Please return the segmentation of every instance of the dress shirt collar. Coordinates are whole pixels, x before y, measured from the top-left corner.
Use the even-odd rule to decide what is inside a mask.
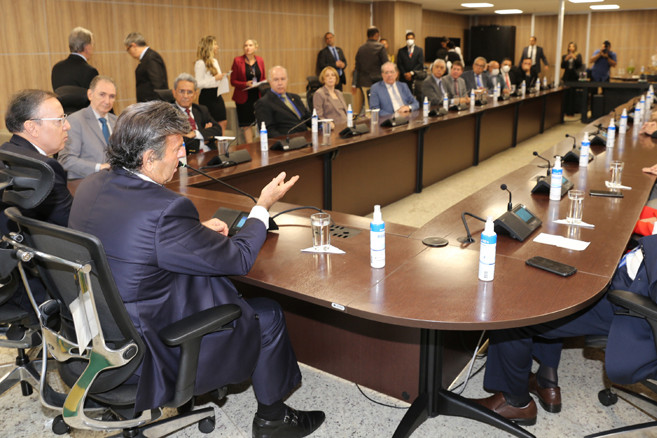
[[[40,154],[44,156],[48,156],[48,154],[39,147],[33,143],[31,141],[30,143]]]
[[[148,51],[149,47],[148,45],[142,52],[140,55],[139,60],[142,60],[146,52]]]
[[[135,171],[133,171],[124,167],[122,168],[131,174],[132,174],[145,181],[147,181],[161,186],[163,185],[156,182],[149,177],[139,172]]]
[[[70,53],[73,55],[75,55],[80,57],[86,61],[84,62],[88,62],[87,58],[83,55],[79,53],[73,52]]]
[[[175,104],[179,109],[185,113],[186,113],[189,108],[190,113],[190,114],[193,117],[192,107],[186,108],[183,107],[176,102],[175,103]]]

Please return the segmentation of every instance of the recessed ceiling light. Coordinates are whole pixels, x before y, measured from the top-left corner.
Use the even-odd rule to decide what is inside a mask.
[[[493,11],[497,14],[522,14],[523,12],[522,10],[516,9],[506,9],[502,10],[499,10]]]
[[[493,7],[494,5],[490,3],[462,3],[461,5],[462,7],[471,8],[480,8]],[[601,1],[603,0],[598,0]]]
[[[615,4],[609,4],[605,5],[591,5],[590,8],[594,10],[610,10],[619,9],[619,5]]]
[[[601,2],[605,0],[569,0],[570,3],[592,3]]]

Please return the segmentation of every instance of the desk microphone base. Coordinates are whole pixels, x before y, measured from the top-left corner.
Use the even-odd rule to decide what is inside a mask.
[[[442,388],[442,370],[443,356],[442,334],[439,330],[421,329],[421,338],[419,394],[401,421],[392,438],[403,438],[410,437],[414,430],[422,424],[426,419],[441,415],[457,416],[471,419],[482,422],[501,429],[514,436],[528,438],[534,438],[534,435],[498,414],[459,395],[446,390]]]

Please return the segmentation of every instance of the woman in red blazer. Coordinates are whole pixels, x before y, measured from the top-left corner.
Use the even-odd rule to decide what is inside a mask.
[[[235,57],[232,67],[231,84],[235,87],[232,99],[235,101],[239,124],[242,130],[247,143],[253,142],[254,136],[251,127],[255,122],[254,107],[255,102],[259,99],[260,95],[257,87],[247,90],[245,89],[266,79],[266,73],[263,59],[255,54],[258,47],[257,41],[250,39],[244,42],[244,55]]]

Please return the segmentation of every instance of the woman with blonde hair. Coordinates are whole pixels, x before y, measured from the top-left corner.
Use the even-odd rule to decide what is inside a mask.
[[[200,90],[199,103],[207,107],[211,115],[219,124],[225,134],[227,125],[225,104],[221,95],[227,93],[229,90],[228,82],[225,78],[225,74],[221,72],[216,56],[218,49],[218,44],[215,36],[206,36],[201,39],[198,45],[197,54],[197,60],[195,63],[195,77]]]
[[[580,72],[583,64],[581,55],[577,51],[577,46],[574,42],[570,42],[568,45],[566,54],[562,56],[561,68],[565,69],[562,79],[565,82],[569,82],[578,81]],[[576,98],[575,89],[571,88],[565,89],[564,111],[567,116],[573,116],[576,110]]]
[[[239,123],[247,143],[253,142],[254,134],[253,136],[252,126],[255,122],[254,107],[255,102],[259,99],[260,95],[258,88],[252,86],[266,79],[266,73],[263,59],[255,54],[259,44],[254,40],[248,38],[243,45],[244,54],[235,58],[231,69],[232,71],[230,83],[235,87],[232,99],[235,101]]]
[[[328,66],[323,69],[319,76],[319,81],[324,85],[317,90],[313,96],[313,106],[317,113],[319,119],[332,119],[334,125],[346,125],[347,117],[347,106],[342,92],[335,87],[339,80],[337,71],[332,67]]]

